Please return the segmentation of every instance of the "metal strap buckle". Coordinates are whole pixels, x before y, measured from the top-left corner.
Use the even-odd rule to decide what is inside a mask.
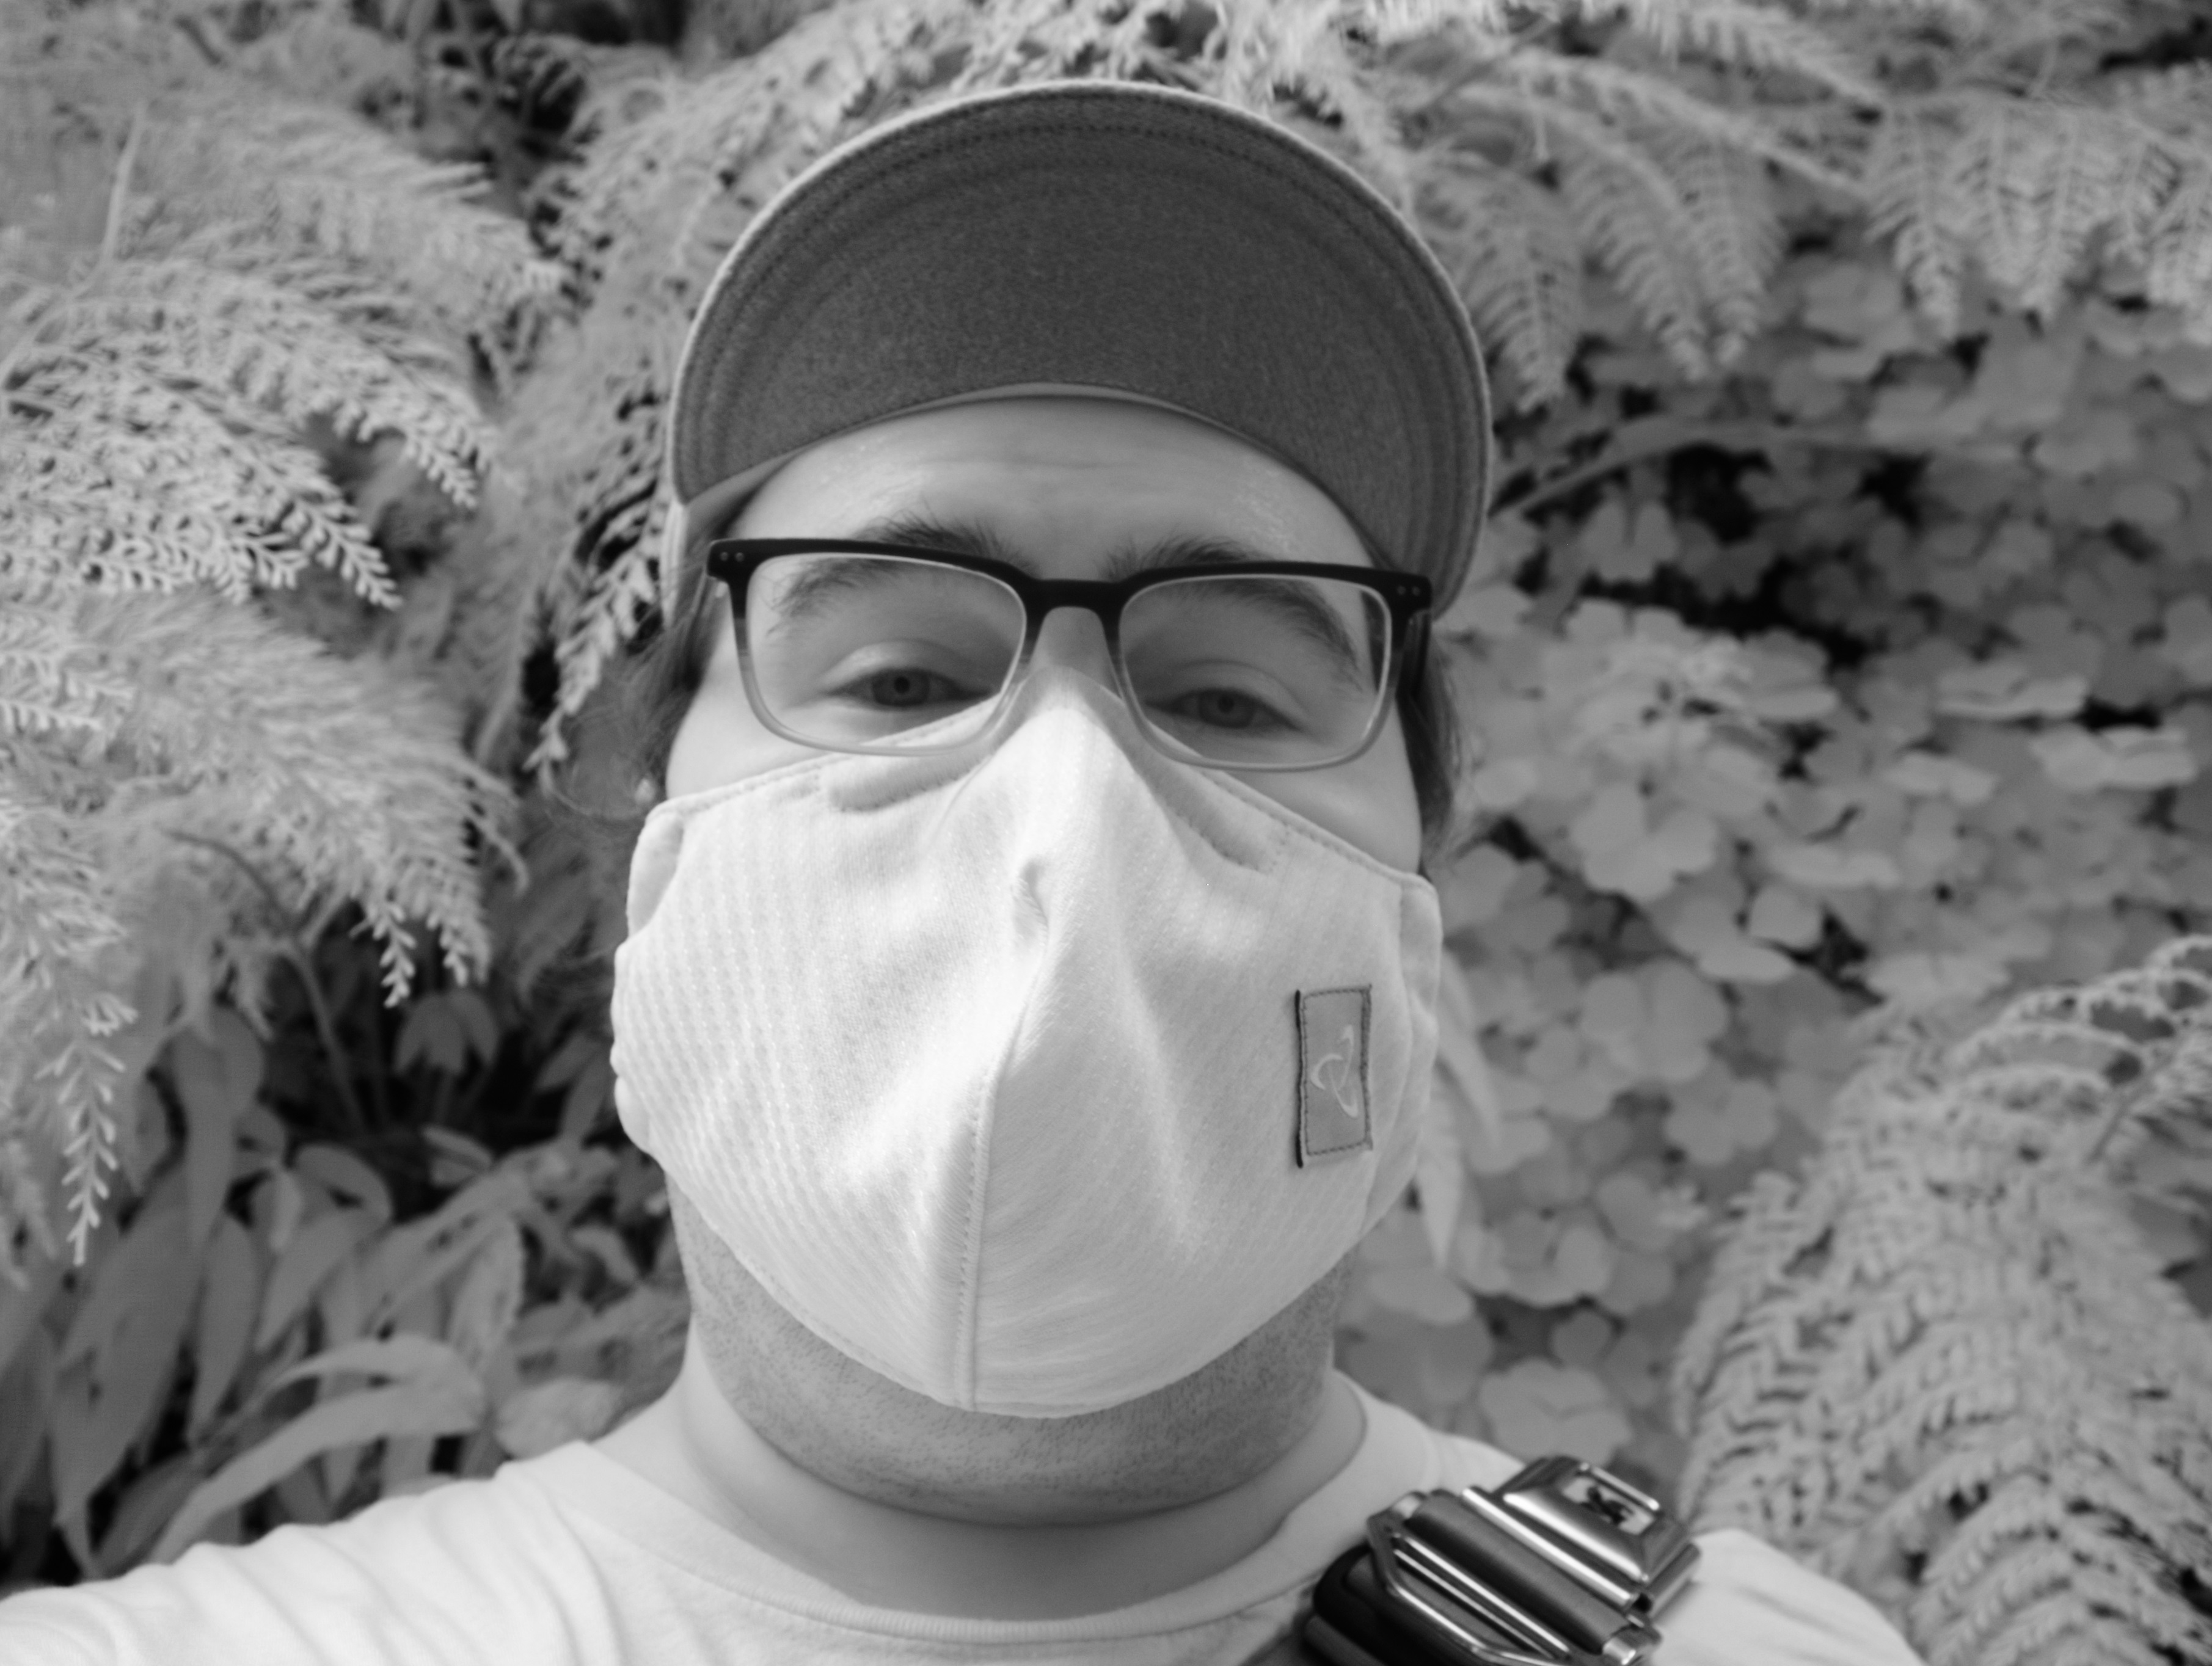
[[[1646,1666],[1661,1640],[1653,1620],[1688,1581],[1700,1553],[1684,1526],[1656,1499],[1592,1464],[1555,1455],[1530,1463],[1498,1488],[1408,1494],[1370,1519],[1366,1542],[1375,1578],[1351,1582],[1395,1629],[1411,1633],[1430,1645],[1422,1652],[1486,1666]],[[1338,1633],[1318,1604],[1316,1614],[1332,1639]]]

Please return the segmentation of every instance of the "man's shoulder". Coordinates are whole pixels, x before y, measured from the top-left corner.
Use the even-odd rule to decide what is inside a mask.
[[[113,1579],[23,1592],[0,1603],[0,1658],[11,1666],[436,1666],[506,1657],[504,1647],[550,1627],[574,1627],[560,1592],[588,1566],[520,1464],[487,1480],[452,1481],[410,1496],[382,1501],[347,1519],[322,1526],[284,1526],[245,1547],[196,1546],[171,1565],[147,1565]]]
[[[1778,1666],[1923,1666],[1921,1659],[1890,1621],[1866,1598],[1741,1529],[1722,1527],[1697,1536],[1702,1556],[1692,1586],[1663,1616],[1662,1632],[1680,1652],[1668,1656],[1670,1666],[1736,1666],[1736,1663],[1770,1663]]]

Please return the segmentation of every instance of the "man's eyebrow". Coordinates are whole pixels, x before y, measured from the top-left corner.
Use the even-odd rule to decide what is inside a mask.
[[[907,510],[877,517],[852,535],[856,541],[881,542],[985,557],[1035,575],[1037,564],[987,524],[967,518],[945,518]],[[1292,583],[1254,579],[1252,597],[1323,648],[1340,672],[1356,683],[1372,676],[1371,666],[1381,660],[1381,644],[1370,641],[1366,663],[1334,610]],[[1149,542],[1126,544],[1108,560],[1105,577],[1110,581],[1170,566],[1229,566],[1288,558],[1233,538],[1204,535],[1174,535]]]
[[[1034,574],[1038,563],[986,523],[966,518],[941,518],[920,512],[901,511],[874,518],[850,536],[855,540],[946,551],[991,559]],[[1183,565],[1212,566],[1292,559],[1236,539],[1217,536],[1174,535],[1146,543],[1125,545],[1109,560],[1104,577],[1110,581],[1164,566]]]
[[[988,524],[969,518],[940,518],[919,511],[901,511],[874,518],[849,536],[855,541],[891,544],[920,549],[930,549],[990,559],[1034,574],[1037,565]]]

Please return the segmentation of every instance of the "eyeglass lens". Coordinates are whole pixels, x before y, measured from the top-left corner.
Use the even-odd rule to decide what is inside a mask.
[[[746,599],[746,645],[752,683],[767,716],[792,736],[833,749],[939,751],[962,744],[988,727],[1012,678],[1024,639],[1022,598],[1000,579],[917,558],[822,551],[774,557],[756,570]],[[1365,739],[1385,695],[1391,621],[1380,596],[1356,582],[1224,570],[1147,586],[1129,599],[1120,622],[1121,663],[1140,725],[1168,753],[1231,767],[1295,767],[1350,756]]]

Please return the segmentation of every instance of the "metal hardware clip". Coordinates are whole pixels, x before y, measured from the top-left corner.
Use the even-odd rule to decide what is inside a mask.
[[[1554,1455],[1528,1463],[1498,1488],[1409,1493],[1370,1519],[1365,1542],[1338,1560],[1317,1587],[1303,1635],[1308,1650],[1335,1666],[1648,1666],[1661,1639],[1653,1621],[1688,1581],[1699,1554],[1686,1529],[1656,1499],[1595,1465]]]

